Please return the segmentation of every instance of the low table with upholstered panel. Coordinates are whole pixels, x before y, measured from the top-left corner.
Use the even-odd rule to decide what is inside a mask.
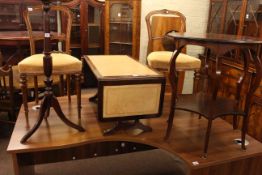
[[[84,56],[85,61],[87,62],[98,81],[97,106],[98,119],[101,121],[117,121],[117,125],[112,129],[104,132],[107,133],[111,133],[116,130],[123,127],[124,120],[134,120],[135,125],[145,131],[151,130],[140,123],[137,119],[146,118],[158,117],[161,115],[164,96],[165,82],[164,76],[142,64],[128,56],[124,55],[95,55],[93,56]],[[126,125],[130,126],[130,123]]]

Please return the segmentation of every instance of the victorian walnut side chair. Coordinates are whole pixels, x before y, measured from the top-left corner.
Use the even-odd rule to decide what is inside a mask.
[[[44,37],[43,30],[43,26],[39,26],[39,20],[43,20],[43,10],[41,6],[37,6],[33,7],[28,7],[23,13],[24,20],[26,25],[29,37],[30,47],[30,52],[32,56],[38,52],[42,52],[43,48],[43,44]],[[56,10],[51,10],[51,16],[54,17],[60,18],[62,24],[59,25],[60,29],[57,28],[59,24],[54,18],[52,23],[50,25],[52,29],[58,31],[53,33],[52,42],[50,47],[55,47],[54,50],[58,50],[58,52],[62,52],[66,53],[70,55],[71,54],[70,45],[70,40],[72,23],[71,16],[68,22],[63,18],[69,16],[65,14],[62,18],[59,11],[59,17]],[[34,80],[35,100],[38,104],[38,87],[45,87],[44,82],[43,84],[44,76],[42,75],[38,76],[34,76]],[[64,95],[64,76],[62,75],[59,76],[55,75],[53,77],[53,84],[59,84],[59,89],[60,95]],[[70,95],[71,90],[70,75],[66,75],[66,88],[69,102],[71,99],[71,93]],[[41,43],[40,50],[37,46]],[[33,21],[37,21],[35,25]]]
[[[162,10],[158,10],[152,11],[146,15],[146,22],[148,34],[147,63],[150,67],[159,71],[163,73],[167,78],[171,58],[174,53],[175,48],[171,45],[163,46],[163,40],[166,33],[173,30],[177,32],[182,33],[186,31],[186,20],[185,16],[181,13],[177,11],[168,10],[163,8]],[[184,71],[193,71],[191,70],[197,71],[200,69],[201,61],[197,58],[188,55],[183,53],[180,53],[177,60],[177,70],[180,74],[179,78],[176,82],[180,84],[179,88],[178,86],[180,94],[182,92],[184,75]],[[171,88],[168,80],[166,85],[167,89]],[[197,82],[197,77],[195,77],[193,82]],[[196,76],[196,71],[195,74]]]
[[[36,41],[43,41],[45,37],[49,37],[51,42],[60,42],[63,44],[63,48],[66,52],[55,51],[51,53],[53,61],[53,70],[52,75],[53,79],[63,81],[63,76],[66,75],[67,77],[67,93],[69,101],[71,101],[70,94],[70,75],[74,75],[75,77],[77,100],[78,115],[80,118],[81,112],[81,97],[80,80],[82,69],[82,62],[78,59],[70,55],[70,41],[72,21],[72,16],[71,12],[67,7],[58,5],[52,5],[49,12],[55,12],[55,15],[59,13],[60,14],[62,26],[60,31],[55,32],[53,31],[47,34],[42,31],[32,31],[32,24],[30,20],[30,15],[37,13],[43,13],[43,6],[39,6],[31,7],[24,11],[24,17],[28,32],[30,40],[30,48],[32,55],[28,57],[21,61],[18,65],[20,75],[22,92],[23,94],[23,101],[24,109],[26,116],[28,116],[27,93],[27,76],[33,76],[37,83],[37,77],[43,77],[44,80],[43,59],[44,54],[35,54],[36,46]],[[63,88],[60,88],[60,92],[63,92]],[[51,48],[52,44],[49,44],[50,49]],[[35,83],[36,89],[38,87]]]

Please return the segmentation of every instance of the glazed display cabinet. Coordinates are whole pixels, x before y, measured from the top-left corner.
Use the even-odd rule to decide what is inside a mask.
[[[214,33],[223,33],[243,35],[250,36],[260,36],[260,28],[262,17],[262,5],[260,0],[211,0],[210,7],[210,13],[209,18],[208,31]]]
[[[107,0],[105,3],[105,54],[118,55],[128,55],[138,60],[139,56],[140,32],[140,24],[141,4],[141,0]]]
[[[104,3],[96,0],[73,0],[63,4],[70,8],[73,14],[73,21],[71,35],[71,48],[72,52],[78,56],[89,54],[103,54],[104,48],[104,40],[103,42],[104,35],[104,31],[103,27],[104,23]]]
[[[23,18],[23,11],[28,7],[32,5],[37,5],[41,4],[41,1],[39,0],[0,0],[0,30],[2,31],[9,30],[7,31],[14,30],[26,30],[25,24]]]

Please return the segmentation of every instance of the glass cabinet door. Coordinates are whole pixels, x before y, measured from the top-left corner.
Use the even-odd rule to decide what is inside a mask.
[[[227,14],[226,15],[227,17],[225,23],[225,33],[232,34],[238,34],[248,36],[259,36],[259,29],[261,18],[261,12],[262,8],[260,0],[247,0],[246,12],[244,13],[242,9],[243,9],[243,0],[228,0]],[[244,22],[243,25],[240,25],[240,22],[243,18]],[[241,17],[241,13],[245,14]]]
[[[21,10],[20,8],[21,4],[19,3],[1,3],[0,8],[0,30],[19,30],[22,22],[21,13],[20,15]]]
[[[80,27],[80,6],[78,3],[78,5],[72,8],[70,8],[73,15],[73,19],[71,31],[71,47],[72,49],[76,49],[79,48],[80,50],[81,44],[81,35],[80,30],[81,32]]]
[[[103,52],[103,43],[102,38],[103,40],[101,29],[101,25],[102,21],[101,16],[103,12],[101,8],[90,6],[92,5],[88,5],[87,9],[88,13],[88,19],[87,23],[88,31],[87,35],[88,51],[87,53],[90,55],[91,54],[102,54]]]
[[[73,14],[73,21],[71,35],[71,47],[74,54],[79,56],[82,54],[101,54],[103,51],[103,43],[101,35],[102,35],[101,29],[101,25],[102,21],[101,18],[103,11],[103,3],[101,3],[97,1],[88,0],[84,0],[79,3],[70,7],[71,10]]]
[[[227,12],[226,13],[225,26],[224,33],[230,34],[234,34],[234,35],[238,34],[239,24],[241,16],[242,2],[242,0],[228,0]]]
[[[245,15],[245,20],[243,30],[243,35],[250,36],[254,36],[256,37],[261,36],[259,29],[262,23],[262,1],[258,0],[248,0],[247,11]]]
[[[112,3],[110,10],[110,14],[109,27],[110,28],[109,35],[110,36],[109,43],[109,47],[110,54],[126,54],[131,56],[132,54],[132,34],[133,36],[132,29],[133,29],[132,24],[132,18],[133,14],[132,7],[129,3],[123,3]]]
[[[223,29],[221,25],[223,20],[222,18],[223,10],[223,1],[211,1],[210,12],[209,22],[208,31],[211,33],[222,33],[223,31]]]

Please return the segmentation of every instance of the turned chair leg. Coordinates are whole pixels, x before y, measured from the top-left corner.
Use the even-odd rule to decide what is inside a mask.
[[[81,86],[80,88],[81,84],[81,74],[77,74],[75,75],[76,79],[76,85],[75,90],[76,88],[77,102],[78,116],[79,120],[81,117]]]
[[[25,74],[21,74],[20,77],[20,83],[22,84],[20,84],[22,92],[22,97],[24,109],[25,115],[28,120],[28,107],[27,98],[28,94],[27,85],[27,78]]]
[[[199,89],[200,74],[200,71],[199,70],[195,70],[194,72],[193,85],[193,94],[197,93]]]
[[[71,89],[70,82],[71,78],[70,80],[70,75],[66,75],[66,78],[67,90],[68,101],[71,102],[71,95],[70,91]]]
[[[242,127],[241,138],[241,148],[244,150],[246,150],[245,142],[245,138],[247,130],[248,119],[248,115],[245,115],[243,119]]]
[[[65,94],[64,91],[64,77],[65,76],[61,75],[59,77],[59,95],[62,96]]]
[[[208,147],[209,143],[210,133],[211,132],[212,120],[208,120],[208,124],[206,133],[205,140],[204,151],[203,158],[206,158],[207,156]]]
[[[39,102],[38,89],[38,80],[37,76],[34,76],[34,92],[35,100],[35,104],[38,104]]]

